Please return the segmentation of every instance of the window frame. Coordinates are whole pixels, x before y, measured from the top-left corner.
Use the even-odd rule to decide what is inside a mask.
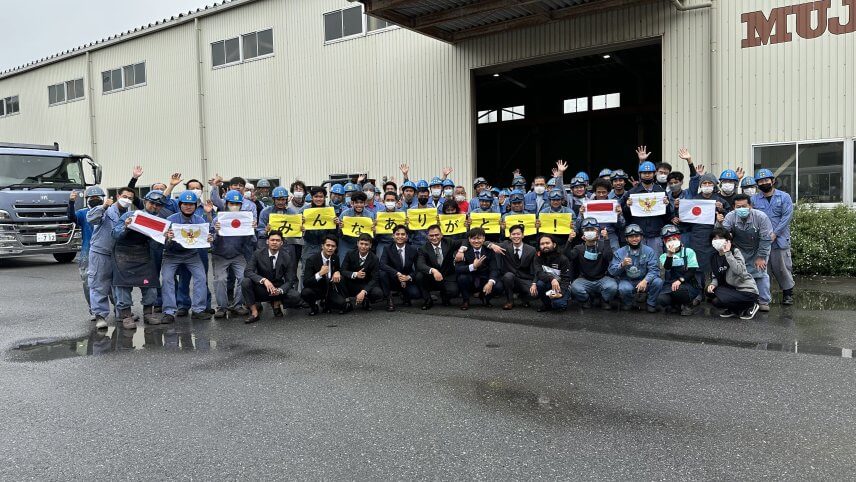
[[[5,118],[21,114],[20,113],[20,94],[15,94],[17,95],[13,95],[2,97],[0,97],[0,105],[2,105],[2,114],[0,114],[0,118]],[[9,112],[7,103],[7,99],[12,99],[16,99],[17,110],[14,112]]]
[[[854,173],[854,155],[856,155],[856,137],[844,137],[840,138],[814,139],[796,141],[764,142],[750,144],[751,169],[755,172],[755,148],[782,146],[793,146],[795,151],[794,170],[794,192],[790,193],[794,203],[799,203],[799,166],[800,146],[816,144],[843,144],[842,175],[842,202],[828,203],[810,203],[814,206],[825,208],[832,208],[843,205],[848,206],[856,206],[856,198],[854,198],[854,180],[856,180],[856,173]]]
[[[48,86],[49,107],[52,107],[80,101],[84,100],[86,96],[86,88],[84,79],[85,78],[81,77],[68,80],[60,83],[52,84]],[[76,97],[73,99],[69,99],[67,84],[72,81],[76,85],[77,81],[80,81],[83,85],[83,95],[80,97]],[[59,101],[52,103],[50,101],[50,89],[58,87],[58,86],[62,86],[64,90],[65,95],[63,101]]]
[[[234,66],[265,59],[275,57],[276,53],[276,36],[274,26],[269,26],[253,31],[239,34],[215,41],[209,43],[209,50],[211,70],[215,70]],[[258,33],[270,30],[273,38],[273,50],[271,53],[258,55],[250,58],[244,58],[244,36],[254,34],[256,37],[256,50],[258,53]],[[214,66],[213,52],[210,47],[218,43],[224,42],[224,62],[225,60],[225,42],[237,38],[238,42],[239,61],[238,60]]]
[[[147,60],[138,61],[102,71],[101,72],[102,95],[107,95],[120,92],[145,86],[148,84],[148,77],[149,79],[147,64]],[[136,78],[136,66],[143,63],[145,76],[146,80],[143,82],[128,86],[125,77],[125,72],[126,68],[130,67],[134,70]],[[103,75],[106,71],[111,73],[111,85],[112,87],[113,79],[112,75],[114,71],[119,71],[122,78],[122,87],[114,89],[108,91],[104,91],[103,80]]]
[[[322,13],[321,18],[321,35],[324,46],[334,44],[368,36],[387,32],[401,28],[400,26],[394,23],[386,27],[368,31],[368,15],[366,15],[364,5],[360,3],[359,5],[330,10]],[[340,13],[351,8],[360,8],[361,12],[362,25],[362,29],[361,33],[344,36],[334,39],[326,40],[326,28],[325,19],[326,15],[338,12]]]

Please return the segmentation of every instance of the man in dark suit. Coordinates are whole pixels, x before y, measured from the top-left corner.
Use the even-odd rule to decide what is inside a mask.
[[[310,256],[306,261],[304,270],[303,287],[301,297],[311,308],[309,315],[314,317],[319,311],[319,301],[323,304],[324,313],[329,313],[332,308],[340,308],[339,314],[343,314],[351,311],[353,307],[343,294],[342,277],[340,270],[340,261],[336,254],[338,239],[330,234],[326,234],[321,241],[321,252]]]
[[[518,225],[509,228],[510,239],[498,244],[494,244],[489,247],[498,246],[503,249],[499,255],[502,261],[500,270],[502,283],[506,297],[506,302],[503,306],[504,311],[513,309],[513,296],[515,291],[520,294],[521,299],[525,300],[524,306],[528,306],[531,298],[530,289],[534,281],[533,266],[536,254],[535,248],[524,243],[524,226]]]
[[[354,304],[362,306],[364,310],[371,311],[371,304],[380,301],[383,297],[383,292],[379,285],[379,259],[371,250],[373,240],[370,234],[364,233],[358,237],[356,248],[348,252],[343,259],[341,269],[346,296],[354,298]]]
[[[430,295],[430,291],[440,291],[443,306],[449,306],[451,298],[457,296],[458,290],[454,261],[455,255],[463,243],[459,240],[451,240],[444,238],[440,226],[434,225],[427,229],[428,242],[420,248],[417,263],[417,269],[422,278],[422,283],[421,287],[424,295],[424,301],[421,310],[429,310],[433,305],[433,301]]]
[[[254,323],[260,320],[259,309],[259,302],[268,301],[272,303],[275,317],[283,317],[281,305],[294,307],[299,305],[299,296],[296,290],[296,264],[286,251],[282,250],[283,242],[282,232],[277,231],[271,231],[266,242],[267,247],[256,250],[245,270],[241,285],[244,303],[250,308],[250,315],[244,323]]]
[[[475,294],[482,300],[485,306],[490,306],[490,298],[497,292],[502,292],[502,284],[500,280],[499,259],[490,249],[485,246],[485,231],[481,228],[472,228],[468,234],[469,247],[462,247],[456,256],[456,269],[458,286],[462,299],[461,310],[468,310],[470,298]]]
[[[411,306],[411,300],[422,296],[420,288],[421,282],[421,275],[417,270],[418,249],[408,243],[408,229],[402,225],[397,225],[393,231],[393,245],[385,249],[380,260],[381,278],[381,284],[384,296],[388,302],[387,311],[396,311],[391,295],[391,291],[399,291],[403,293],[404,299],[404,306]]]

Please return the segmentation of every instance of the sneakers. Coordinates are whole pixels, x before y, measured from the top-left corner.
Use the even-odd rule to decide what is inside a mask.
[[[240,306],[240,307],[230,310],[233,314],[235,314],[239,316],[245,316],[250,314],[250,311],[246,308],[244,306]]]
[[[721,312],[719,316],[722,318],[733,318],[737,316],[738,315],[730,310],[726,309],[725,310]]]
[[[176,310],[175,315],[175,316],[179,317],[183,317],[188,315],[188,309],[186,308],[180,308]]]
[[[95,325],[97,329],[104,329],[108,328],[108,325],[104,317],[99,316],[95,316]]]
[[[213,315],[214,318],[219,319],[225,318],[227,316],[227,312],[226,310],[222,308],[218,308]]]
[[[782,305],[793,305],[794,303],[794,299],[792,295],[783,295],[782,301]]]
[[[761,303],[757,306],[759,306],[759,311],[764,312],[769,312],[770,310],[770,305],[768,304]]]
[[[211,314],[209,314],[204,311],[200,312],[193,312],[191,315],[191,319],[196,320],[210,320],[211,318]]]
[[[753,319],[756,314],[759,310],[759,304],[755,303],[750,309],[746,310],[742,313],[741,312],[740,319],[743,320],[749,320]]]

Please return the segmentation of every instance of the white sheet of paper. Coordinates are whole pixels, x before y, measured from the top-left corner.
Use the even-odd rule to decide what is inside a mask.
[[[252,225],[254,220],[252,212],[244,211],[239,212],[222,212],[218,213],[217,220],[220,224],[219,236],[246,236],[255,234]]]
[[[172,224],[171,229],[174,236],[173,240],[186,248],[190,249],[209,248],[210,244],[207,240],[209,229],[209,224]]]
[[[649,193],[640,193],[632,194],[628,197],[633,200],[630,206],[632,215],[636,217],[649,217],[665,215],[667,206],[663,201],[666,196],[665,192],[653,192]]]

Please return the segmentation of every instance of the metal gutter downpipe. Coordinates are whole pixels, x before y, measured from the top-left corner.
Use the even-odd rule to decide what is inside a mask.
[[[201,30],[198,16],[194,21],[195,52],[196,68],[197,100],[198,104],[198,127],[201,171],[204,176],[209,176],[206,143],[204,97],[202,75],[203,77],[203,68],[201,48]]]
[[[707,2],[699,4],[691,5],[690,6],[686,5],[680,0],[671,0],[673,4],[678,11],[688,11],[700,9],[705,8],[709,8],[713,6],[712,2]]]

